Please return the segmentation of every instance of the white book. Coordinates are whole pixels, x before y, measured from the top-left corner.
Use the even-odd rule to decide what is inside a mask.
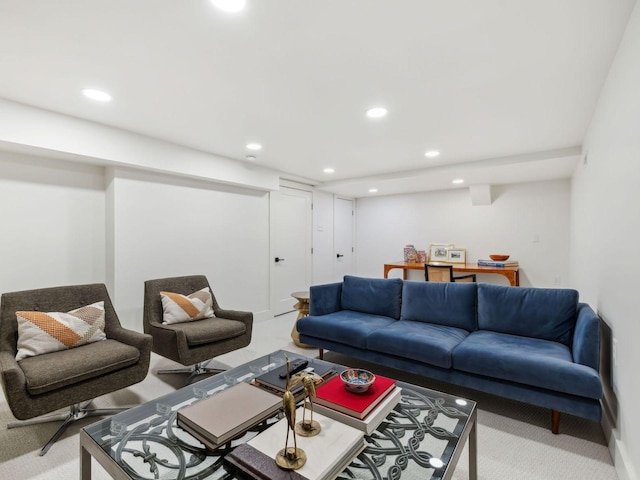
[[[314,419],[316,414],[320,414],[359,429],[369,436],[380,424],[400,401],[402,390],[400,387],[396,387],[393,391],[389,393],[383,401],[363,419],[359,419],[322,405],[314,404]]]
[[[313,437],[304,437],[297,434],[297,446],[305,451],[307,458],[305,465],[295,472],[311,480],[332,480],[365,448],[364,433],[353,427],[331,419],[320,414],[314,414],[314,420],[318,421],[322,428],[320,433]],[[274,460],[277,452],[284,448],[288,425],[287,418],[283,419],[259,434],[247,443]],[[302,421],[303,407],[299,407],[296,412],[296,421]],[[293,433],[289,432],[289,447],[293,447]]]

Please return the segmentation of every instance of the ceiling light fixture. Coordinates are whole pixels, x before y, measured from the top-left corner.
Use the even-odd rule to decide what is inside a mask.
[[[245,158],[250,161],[255,161],[257,157],[254,155],[246,155],[246,157]]]
[[[262,145],[258,143],[248,143],[246,146],[246,148],[250,150],[257,151],[262,149]]]
[[[436,150],[430,150],[424,153],[425,157],[430,158],[435,158],[439,156],[440,154],[440,152]]]
[[[211,3],[217,8],[223,11],[230,13],[234,13],[238,12],[242,10],[246,7],[246,0],[211,0]]]
[[[381,118],[386,116],[388,112],[386,108],[382,107],[374,107],[367,110],[366,115],[370,118]]]
[[[375,188],[371,188],[367,191],[370,193],[377,193],[378,191],[378,189],[374,187]]]
[[[108,102],[112,100],[112,96],[104,91],[88,88],[84,88],[82,92],[84,96],[93,100],[103,102]]]
[[[328,167],[323,170],[324,173],[330,174],[335,173],[335,169],[333,168]]]
[[[462,179],[458,178],[460,179],[455,179],[451,182],[454,184],[460,184],[464,183],[464,179]]]

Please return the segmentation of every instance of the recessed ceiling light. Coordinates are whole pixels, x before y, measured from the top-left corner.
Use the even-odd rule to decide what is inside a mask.
[[[257,157],[254,155],[246,155],[246,157],[245,158],[250,161],[255,161]]]
[[[460,179],[455,179],[451,182],[454,184],[460,184],[464,183],[464,179],[462,179],[458,178]]]
[[[367,191],[370,193],[377,193],[378,191],[378,189],[376,188],[371,188]]]
[[[262,145],[257,143],[248,143],[246,146],[247,149],[257,151],[262,149]]]
[[[427,158],[435,158],[439,156],[440,154],[440,152],[436,150],[430,150],[424,153]]]
[[[90,99],[102,102],[108,102],[112,100],[112,96],[104,91],[93,89],[87,88],[82,90],[83,95]]]
[[[330,168],[326,168],[322,171],[325,173],[330,174],[335,173],[335,170],[336,169],[328,167]]]
[[[246,0],[211,0],[212,4],[217,8],[223,11],[230,13],[234,13],[238,12],[242,10],[246,7]]]
[[[386,116],[388,112],[386,108],[382,107],[375,107],[368,110],[367,109],[366,115],[370,118],[381,118]]]

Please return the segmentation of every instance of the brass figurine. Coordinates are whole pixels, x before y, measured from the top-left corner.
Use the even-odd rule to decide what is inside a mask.
[[[313,419],[313,401],[316,397],[316,393],[315,386],[323,381],[322,377],[314,373],[306,372],[299,372],[292,379],[291,386],[294,386],[302,381],[304,387],[305,397],[308,400],[310,412],[310,419],[306,421],[307,402],[304,402],[303,417],[301,422],[296,423],[295,427],[295,431],[299,434],[305,437],[311,437],[319,434],[321,430],[321,425]]]
[[[297,443],[295,427],[296,421],[296,406],[294,396],[290,390],[290,361],[285,353],[287,368],[286,388],[283,397],[283,409],[288,423],[286,439],[284,448],[277,452],[275,460],[277,465],[281,468],[288,470],[296,470],[302,467],[306,462],[306,453],[301,449],[297,447]],[[294,444],[293,448],[288,447],[289,433],[292,429],[293,435]]]

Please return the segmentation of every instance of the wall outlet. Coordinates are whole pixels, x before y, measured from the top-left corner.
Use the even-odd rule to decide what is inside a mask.
[[[539,235],[540,234],[534,234],[533,237],[533,243],[539,243],[540,240]]]

